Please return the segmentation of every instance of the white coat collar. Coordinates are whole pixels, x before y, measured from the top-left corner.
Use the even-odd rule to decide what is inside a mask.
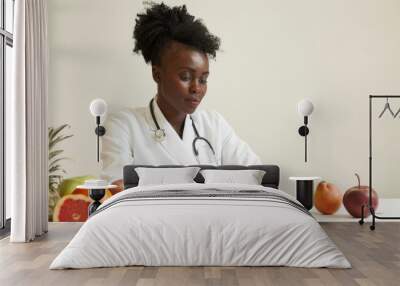
[[[158,142],[170,156],[175,163],[176,164],[187,165],[194,164],[198,163],[197,159],[193,152],[192,145],[193,140],[195,136],[192,126],[190,115],[186,116],[182,140],[178,134],[172,126],[165,117],[158,105],[155,96],[154,101],[154,114],[157,121],[161,129],[165,129],[166,136],[164,140],[160,142]],[[151,132],[151,136],[154,136],[154,132],[157,128],[152,118],[151,113],[149,107],[146,113],[149,125],[153,131]]]

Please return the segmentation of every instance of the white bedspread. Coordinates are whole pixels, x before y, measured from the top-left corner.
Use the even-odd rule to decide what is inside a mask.
[[[204,192],[208,189],[223,191],[261,190],[271,194],[278,194],[298,203],[293,197],[279,190],[260,186],[223,184],[181,184],[175,185],[137,187],[121,192],[107,200],[99,209],[98,213],[91,217],[80,229],[72,240],[50,265],[50,269],[103,267],[135,265],[156,266],[245,266],[281,266],[351,268],[350,264],[313,217],[288,204],[279,201],[250,197],[195,197],[147,198],[125,200],[121,199],[137,192],[175,190],[187,190]]]

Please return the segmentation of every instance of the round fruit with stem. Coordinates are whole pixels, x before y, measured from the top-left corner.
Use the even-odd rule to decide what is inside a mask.
[[[358,185],[350,188],[346,191],[343,197],[343,203],[345,207],[349,214],[356,218],[361,218],[362,214],[362,207],[364,204],[364,217],[368,217],[370,214],[369,207],[369,186],[361,185],[360,177],[356,172],[355,174],[358,181]],[[371,206],[376,210],[378,206],[379,199],[376,191],[373,188],[371,191]]]

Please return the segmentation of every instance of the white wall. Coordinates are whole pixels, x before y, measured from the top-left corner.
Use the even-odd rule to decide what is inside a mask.
[[[318,175],[344,189],[357,184],[353,172],[359,172],[364,184],[368,184],[368,94],[400,94],[400,0],[344,0],[326,1],[312,0],[208,1],[163,1],[168,4],[187,4],[189,12],[203,19],[210,31],[221,37],[223,51],[218,54],[215,62],[211,61],[209,88],[201,107],[215,109],[222,113],[243,139],[247,141],[266,163],[281,166],[281,188],[293,193],[295,184],[287,179],[293,175]],[[157,89],[151,78],[151,71],[142,58],[132,52],[134,45],[132,35],[135,15],[143,10],[142,1],[122,0],[117,1],[97,0],[48,0],[50,55],[49,117],[51,126],[69,123],[74,137],[63,145],[68,156],[74,159],[64,163],[69,176],[84,174],[98,174],[95,151],[94,120],[88,112],[89,102],[99,96],[108,102],[112,112],[126,106],[145,106]],[[377,131],[374,138],[374,184],[381,197],[398,197],[400,150],[400,119],[385,119],[374,122]],[[296,111],[296,103],[307,96],[315,103],[315,110],[310,119],[309,162],[304,164],[304,139],[296,133],[302,121]],[[376,118],[384,104],[378,101],[374,112]],[[397,111],[400,106],[400,100],[391,102]]]

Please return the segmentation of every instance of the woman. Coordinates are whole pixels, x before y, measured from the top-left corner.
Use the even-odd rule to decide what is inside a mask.
[[[187,12],[185,5],[171,8],[162,3],[152,5],[142,14],[138,14],[134,31],[135,45],[134,52],[142,54],[146,63],[150,63],[152,67],[152,75],[157,87],[157,94],[150,102],[149,106],[143,108],[127,109],[108,119],[105,125],[107,131],[102,140],[102,148],[103,176],[111,181],[122,179],[123,166],[130,164],[149,164],[153,165],[172,164],[184,165],[199,164],[238,164],[243,165],[260,164],[260,160],[246,143],[241,140],[218,112],[196,110],[207,91],[207,79],[209,75],[209,65],[208,56],[214,58],[220,44],[220,39],[211,34],[200,20],[196,19]]]

